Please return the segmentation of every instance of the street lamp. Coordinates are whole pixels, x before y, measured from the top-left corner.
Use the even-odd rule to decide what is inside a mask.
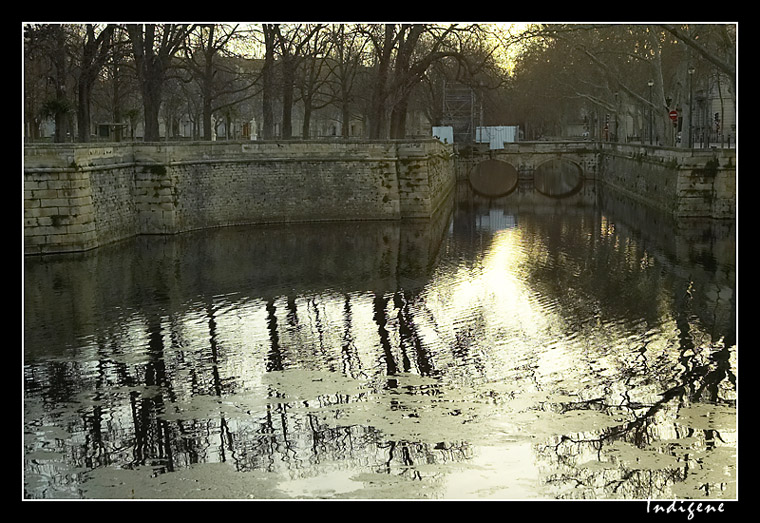
[[[689,134],[688,143],[690,149],[693,145],[692,135],[692,131],[693,127],[692,122],[692,102],[693,94],[692,79],[695,69],[693,66],[690,66],[687,71],[689,76],[689,129],[688,127]]]
[[[648,81],[649,91],[649,141],[651,146],[653,143],[653,138],[652,125],[653,127],[652,118],[652,90],[654,83],[653,79]]]

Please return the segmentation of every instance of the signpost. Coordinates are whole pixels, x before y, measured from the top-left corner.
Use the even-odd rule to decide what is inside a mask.
[[[678,111],[676,110],[672,110],[669,112],[669,116],[673,123],[674,143],[675,146],[675,134],[677,127]]]

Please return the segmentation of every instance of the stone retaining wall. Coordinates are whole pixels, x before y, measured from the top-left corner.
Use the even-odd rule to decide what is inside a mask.
[[[25,254],[32,254],[86,250],[139,234],[171,234],[201,228],[240,224],[340,220],[378,220],[432,217],[454,187],[455,178],[450,148],[433,139],[416,141],[252,142],[213,142],[195,143],[26,146],[24,161],[24,184]]]
[[[694,150],[614,144],[604,144],[600,154],[601,168],[601,179],[605,184],[635,200],[642,202],[671,214],[676,218],[697,218],[734,219],[736,215],[736,161],[735,150]]]

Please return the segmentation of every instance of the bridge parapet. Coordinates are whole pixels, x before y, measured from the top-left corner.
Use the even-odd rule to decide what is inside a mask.
[[[587,141],[549,142],[545,141],[538,141],[534,142],[527,142],[505,143],[503,149],[493,150],[474,155],[467,163],[473,165],[487,158],[499,160],[507,163],[514,167],[522,180],[532,180],[537,168],[546,163],[558,160],[567,161],[572,163],[579,167],[585,179],[593,179],[597,177],[599,149],[596,143]]]

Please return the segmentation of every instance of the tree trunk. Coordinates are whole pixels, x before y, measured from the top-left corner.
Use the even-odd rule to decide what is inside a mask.
[[[55,122],[54,143],[66,143],[69,130],[69,122],[68,113],[60,112],[55,114]]]
[[[351,116],[349,103],[347,95],[342,101],[341,110],[341,121],[341,134],[343,138],[350,138],[350,120]]]
[[[212,117],[211,98],[208,96],[204,96],[203,103],[202,119],[203,135],[203,139],[207,141],[211,141],[213,132],[212,125]]]
[[[283,139],[290,139],[292,136],[292,118],[293,96],[292,84],[289,86],[284,86],[282,97],[283,97],[282,104],[282,130],[281,135]]]
[[[143,140],[146,142],[160,141],[160,133],[159,118],[161,99],[161,80],[153,78],[144,81],[143,92],[144,114],[144,136]]]
[[[212,130],[211,126],[212,114],[213,84],[214,71],[213,68],[213,56],[214,52],[212,44],[214,31],[212,26],[210,30],[208,50],[207,48],[204,53],[204,65],[202,81],[203,132],[204,134],[204,140],[210,141],[212,138]]]
[[[55,27],[55,36],[57,45],[52,54],[53,59],[55,66],[55,75],[53,80],[55,84],[56,105],[57,109],[54,115],[55,121],[55,127],[54,140],[57,144],[65,142],[70,129],[69,124],[68,109],[63,109],[68,107],[66,83],[66,78],[68,74],[68,69],[65,48],[66,36],[63,27]]]
[[[401,139],[405,137],[406,133],[406,124],[408,105],[408,101],[407,97],[404,97],[395,104],[391,112],[390,133],[390,139]]]
[[[385,137],[386,129],[385,101],[386,95],[385,86],[387,82],[387,67],[381,66],[378,71],[370,102],[369,119],[369,135],[370,139],[380,139]]]
[[[111,73],[112,79],[112,86],[111,97],[113,110],[112,117],[112,121],[118,123],[122,123],[123,116],[122,111],[122,86],[119,60],[117,59],[112,66],[113,68]],[[125,128],[118,124],[115,134],[115,141],[119,142],[125,138],[124,132]]]
[[[292,115],[294,95],[294,76],[293,65],[289,59],[281,65],[283,69],[282,82],[282,130],[281,134],[283,139],[288,139],[292,138]]]
[[[112,119],[116,124],[114,132],[114,141],[121,142],[123,137],[123,128],[120,124],[122,119],[121,110],[118,100],[119,91],[118,86],[118,81],[114,81],[114,90],[113,88],[115,102],[114,103],[113,115]]]
[[[262,136],[264,140],[271,140],[274,136],[274,113],[273,109],[274,97],[274,59],[275,29],[272,24],[262,24],[265,41],[265,62],[262,71],[263,90],[262,95]]]
[[[370,102],[370,110],[368,114],[370,121],[369,135],[371,139],[377,139],[384,138],[387,132],[386,109],[387,88],[393,44],[394,29],[393,24],[386,24],[384,28],[384,34],[382,47],[379,51],[378,58],[378,67],[376,76],[374,82],[373,90]]]
[[[274,90],[272,74],[272,66],[268,64],[264,66],[263,75],[262,111],[262,136],[264,140],[271,140],[274,136],[274,115],[273,104]]]
[[[81,68],[78,81],[78,107],[77,111],[78,137],[80,142],[88,142],[91,134],[90,107],[92,88],[102,67],[107,59],[107,52],[110,47],[111,39],[115,26],[110,23],[96,38],[94,25],[86,23],[86,35],[81,60]]]
[[[85,143],[90,141],[91,127],[90,96],[92,83],[87,79],[80,79],[78,93],[77,121],[78,129],[78,138],[79,142]]]
[[[302,129],[302,137],[304,140],[308,140],[310,136],[310,123],[312,111],[310,105],[306,104],[304,108],[304,115]]]
[[[164,24],[162,34],[157,34],[157,24],[128,24],[127,28],[133,49],[133,53],[142,90],[144,109],[144,142],[156,141],[160,139],[159,126],[159,115],[163,83],[172,58],[192,28],[186,25]],[[154,50],[154,44],[160,40],[160,46]]]

